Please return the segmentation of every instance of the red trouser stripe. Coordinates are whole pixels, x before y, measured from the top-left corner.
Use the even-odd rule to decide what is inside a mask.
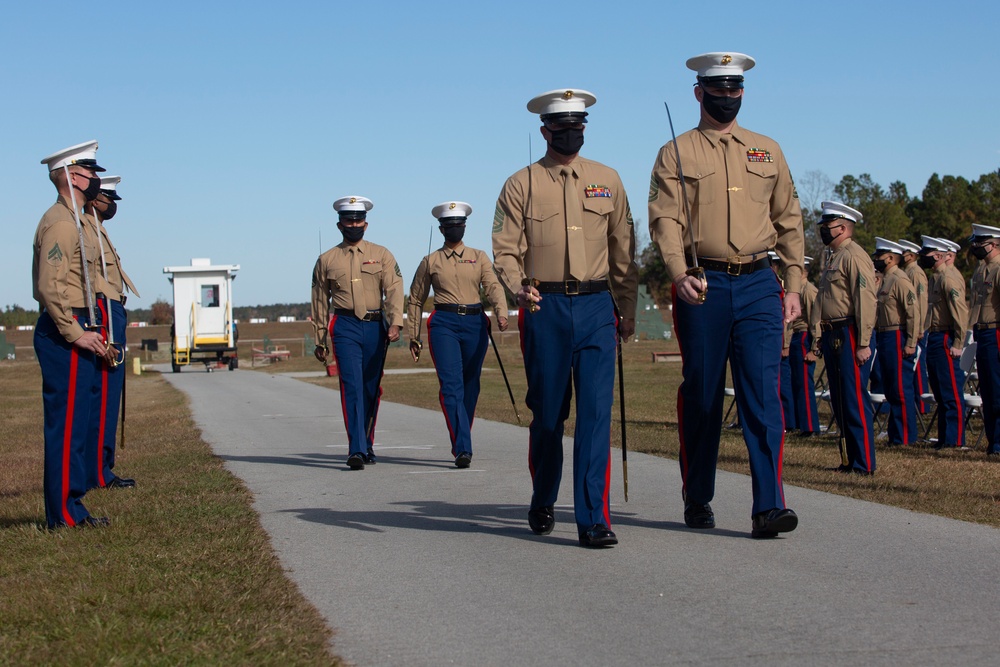
[[[679,460],[682,476],[682,491],[686,491],[686,482],[688,471],[688,464],[684,436],[684,409],[683,396],[680,387],[678,387],[677,394],[677,407],[679,442],[680,446],[679,451]],[[682,366],[684,365],[683,345],[679,333],[677,318],[677,298],[676,287],[672,285],[671,290],[672,316],[673,329],[681,356]]]
[[[897,398],[902,408],[902,438],[904,444],[908,444],[910,440],[908,432],[908,428],[907,409],[905,395],[905,388],[903,384],[903,365],[904,361],[903,354],[903,347],[902,332],[898,329],[896,332],[897,356],[896,362],[897,364],[897,380],[898,393]]]
[[[800,344],[802,352],[803,361],[802,368],[802,377],[803,397],[806,413],[806,419],[810,430],[812,427],[813,419],[811,411],[811,403],[814,398],[809,396],[809,377],[808,362],[805,358],[809,351],[806,345],[807,335],[802,335],[800,339]]]
[[[867,470],[871,471],[870,448],[870,441],[868,435],[868,424],[866,423],[864,405],[863,407],[862,385],[859,368],[856,357],[852,359],[852,364],[858,411],[862,429],[864,436],[864,452],[866,467]],[[855,337],[853,327],[848,327],[848,336],[852,351],[856,349]]]
[[[955,375],[954,366],[954,362],[949,347],[949,335],[942,336],[942,343],[945,350],[950,381],[952,389],[952,395],[955,399],[957,410],[964,399],[960,393]],[[956,443],[943,443],[946,444],[954,444],[959,447],[963,442],[963,431],[964,423],[963,416],[960,411],[957,416],[957,434]]]
[[[60,499],[60,509],[67,525],[71,527],[75,526],[76,522],[67,510],[67,503],[69,498],[70,476],[70,456],[73,431],[79,352],[75,345],[71,349],[69,381],[64,432],[62,471],[62,487]]]

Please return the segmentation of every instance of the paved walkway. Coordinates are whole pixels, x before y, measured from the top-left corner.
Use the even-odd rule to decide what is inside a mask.
[[[779,540],[749,540],[750,483],[747,476],[720,472],[716,500],[717,530],[693,532],[683,526],[677,462],[631,453],[629,503],[622,502],[620,465],[615,461],[612,515],[620,546],[597,552],[577,547],[567,467],[553,535],[536,538],[526,526],[526,508],[530,495],[525,428],[478,420],[474,430],[475,454],[472,469],[453,468],[441,413],[385,402],[379,416],[376,448],[381,462],[362,471],[349,471],[344,464],[347,448],[336,394],[329,389],[262,372],[164,373],[164,377],[187,394],[204,438],[254,493],[256,510],[290,576],[336,630],[332,650],[357,665],[683,665],[687,664],[850,665],[994,664],[1000,601],[997,561],[1000,556],[1000,530],[786,486],[787,501],[800,515],[800,529]]]

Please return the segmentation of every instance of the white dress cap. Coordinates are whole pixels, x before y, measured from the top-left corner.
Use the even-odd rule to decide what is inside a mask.
[[[921,249],[919,245],[910,241],[903,239],[898,239],[897,242],[904,250],[904,252],[908,252],[919,253],[920,249]]]
[[[468,203],[459,201],[449,201],[436,205],[432,210],[432,214],[435,219],[450,218],[454,218],[459,217],[466,218],[472,213],[472,207]]]
[[[373,207],[373,202],[367,198],[359,196],[346,196],[338,199],[333,203],[333,207],[338,213],[348,211],[370,211]]]
[[[857,223],[861,223],[863,219],[863,215],[857,210],[839,202],[825,201],[821,202],[822,214],[821,223],[825,222],[824,218],[831,215],[831,218],[844,218]]]
[[[121,176],[106,176],[101,178],[101,186],[100,188],[105,195],[112,199],[119,200],[122,198],[116,193],[117,186],[121,181]]]
[[[754,58],[745,54],[734,52],[710,52],[690,58],[685,62],[688,68],[697,72],[699,77],[741,77],[745,71],[752,69],[756,64]]]
[[[1000,228],[978,224],[972,224],[972,233],[973,237],[1000,238]]]
[[[948,252],[950,251],[942,239],[925,235],[922,235],[921,239],[922,241],[922,249],[927,249],[935,251]]]
[[[960,250],[960,246],[956,243],[948,239],[941,237],[937,237],[939,241],[943,244],[947,251],[948,252],[956,253]]]
[[[901,255],[903,254],[904,249],[900,244],[881,237],[876,237],[875,242],[875,247],[876,253],[886,252],[890,252]]]
[[[95,139],[59,151],[42,159],[40,163],[48,165],[50,172],[66,166],[80,165],[98,172],[106,171],[97,165],[96,152],[98,148],[98,143]]]
[[[585,114],[585,109],[596,103],[596,97],[586,90],[565,88],[547,92],[537,96],[528,102],[527,107],[528,111],[534,114],[542,115],[572,113]]]

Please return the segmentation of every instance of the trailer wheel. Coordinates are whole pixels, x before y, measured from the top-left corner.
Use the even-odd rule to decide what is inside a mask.
[[[229,370],[232,371],[238,368],[238,359],[234,358],[230,358],[228,366]]]
[[[181,367],[177,363],[172,361],[171,364],[172,370],[175,374],[181,372]]]

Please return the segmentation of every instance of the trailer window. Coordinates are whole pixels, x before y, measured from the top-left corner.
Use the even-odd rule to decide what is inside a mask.
[[[219,285],[203,285],[201,288],[201,307],[219,307]]]

